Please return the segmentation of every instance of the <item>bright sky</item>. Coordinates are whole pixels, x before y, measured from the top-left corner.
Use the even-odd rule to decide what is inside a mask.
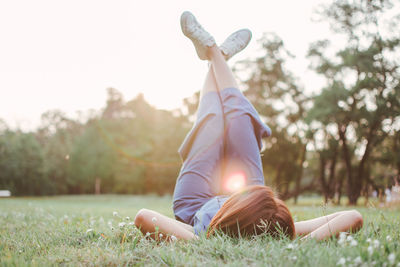
[[[113,87],[121,92],[127,101],[142,91],[147,100],[156,107],[170,109],[179,107],[183,98],[190,96],[201,87],[207,68],[206,63],[198,59],[191,43],[181,32],[179,21],[180,15],[185,9],[194,13],[199,21],[216,39],[219,44],[232,32],[241,28],[249,28],[253,33],[253,39],[248,48],[234,58],[230,64],[236,61],[254,56],[258,47],[256,40],[260,38],[263,32],[275,32],[284,40],[286,48],[296,56],[289,66],[301,80],[307,90],[317,90],[321,85],[321,80],[307,69],[309,62],[305,57],[310,42],[329,36],[328,25],[311,22],[313,9],[325,0],[294,1],[290,0],[271,1],[197,0],[176,1],[83,0],[14,0],[12,1],[0,1],[0,116],[9,126],[30,130],[38,126],[40,122],[40,115],[47,110],[58,109],[76,117],[77,111],[97,110],[105,106],[106,98],[106,88]]]

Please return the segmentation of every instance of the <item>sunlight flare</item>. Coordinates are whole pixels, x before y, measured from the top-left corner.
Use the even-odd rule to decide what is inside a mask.
[[[235,173],[228,178],[225,184],[225,189],[230,192],[235,192],[239,190],[245,186],[245,175],[242,173]]]

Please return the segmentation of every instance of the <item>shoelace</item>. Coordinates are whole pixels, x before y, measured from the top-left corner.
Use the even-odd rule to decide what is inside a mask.
[[[203,29],[201,25],[196,23],[193,27],[188,28],[188,32],[190,32],[191,37],[192,37],[196,40],[197,40],[202,44],[204,45],[209,42],[208,41],[212,39],[212,38],[209,33],[208,33]]]
[[[236,51],[240,50],[246,43],[242,40],[237,37],[238,36],[233,36],[230,43],[234,44],[228,47],[224,46],[228,51],[227,51],[229,55],[231,55]]]

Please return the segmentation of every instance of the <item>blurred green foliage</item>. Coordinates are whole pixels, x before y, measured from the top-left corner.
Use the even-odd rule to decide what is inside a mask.
[[[103,110],[83,123],[66,117],[61,111],[50,111],[42,115],[42,125],[36,132],[28,133],[6,129],[0,133],[0,187],[11,190],[14,195],[72,194],[94,193],[96,181],[100,184],[100,193],[134,193],[138,194],[153,192],[161,194],[169,193],[173,190],[181,162],[177,151],[179,146],[190,126],[187,118],[180,113],[158,110],[147,103],[141,94],[131,101],[125,102],[120,93],[113,88],[109,88],[107,105]]]
[[[361,195],[368,197],[372,190],[383,192],[386,186],[391,186],[400,173],[400,75],[399,68],[400,30],[400,14],[392,11],[399,7],[388,0],[354,1],[340,0],[321,7],[317,13],[321,20],[330,23],[333,37],[329,40],[318,40],[310,45],[308,55],[312,69],[326,82],[319,92],[307,91],[307,80],[303,86],[286,66],[294,56],[284,47],[284,43],[276,34],[265,34],[260,41],[260,55],[235,64],[234,71],[242,81],[244,93],[256,108],[265,122],[271,127],[273,135],[265,141],[265,149],[262,153],[263,165],[267,185],[273,185],[284,199],[296,197],[305,192],[316,192],[322,194],[326,201],[340,202],[341,195],[348,195],[350,204],[355,204]],[[184,100],[181,109],[170,111],[160,110],[148,104],[142,94],[127,102],[115,88],[109,88],[107,102],[103,109],[90,114],[85,119],[71,119],[59,111],[50,111],[43,114],[41,126],[35,131],[28,133],[10,129],[0,119],[0,189],[10,189],[14,195],[68,194],[93,193],[100,188],[101,193],[133,193],[138,194],[154,192],[160,194],[172,193],[181,162],[177,150],[185,135],[190,129],[199,99],[198,93]]]

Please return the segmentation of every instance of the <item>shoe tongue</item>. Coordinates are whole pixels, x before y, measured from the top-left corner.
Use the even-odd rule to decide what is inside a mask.
[[[193,29],[192,36],[196,39],[202,44],[204,45],[208,45],[212,42],[213,38],[203,29],[200,27],[198,26]]]
[[[223,53],[229,58],[231,57],[236,53],[241,50],[241,49],[245,43],[242,39],[235,37],[234,37],[226,44],[227,43],[222,44],[220,48]]]

